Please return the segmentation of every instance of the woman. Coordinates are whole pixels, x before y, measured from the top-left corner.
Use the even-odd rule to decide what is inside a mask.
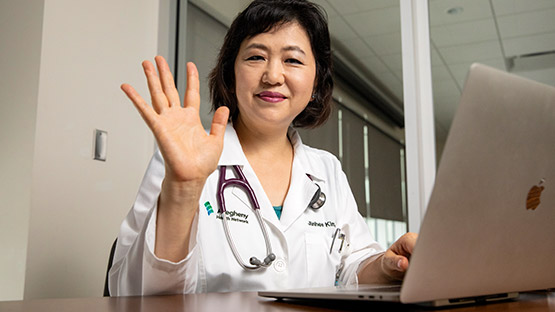
[[[200,124],[198,73],[193,63],[187,64],[187,90],[182,108],[168,65],[162,57],[156,57],[159,76],[150,61],[142,62],[153,102],[151,108],[129,84],[122,87],[156,137],[160,152],[153,157],[133,208],[122,225],[109,282],[111,295],[130,295],[216,291],[239,291],[362,283],[382,283],[401,279],[408,266],[408,260],[416,238],[411,234],[405,235],[385,252],[372,238],[366,225],[356,208],[356,204],[338,160],[332,154],[305,146],[291,126],[312,127],[322,124],[329,114],[332,88],[330,45],[326,19],[318,6],[303,0],[256,0],[236,18],[226,36],[217,64],[210,77],[211,96],[215,111],[209,135]],[[253,190],[257,201],[252,201],[244,189],[236,186],[220,190],[221,178],[243,175]],[[260,224],[253,209],[256,202],[260,203]],[[225,201],[227,211],[220,215],[221,201]]]

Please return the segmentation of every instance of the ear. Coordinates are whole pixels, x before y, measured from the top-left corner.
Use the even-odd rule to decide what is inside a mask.
[[[318,94],[318,89],[315,81],[311,95],[311,100],[309,101],[311,101],[315,100]]]
[[[316,76],[314,79],[314,80],[312,92],[312,98],[313,100],[316,96],[318,92],[318,80]]]

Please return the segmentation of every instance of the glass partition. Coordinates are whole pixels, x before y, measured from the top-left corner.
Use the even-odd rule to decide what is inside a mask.
[[[388,246],[407,230],[403,120],[403,82],[401,45],[400,9],[398,1],[382,0],[363,1],[325,0],[314,0],[324,7],[328,14],[334,52],[338,59],[336,63],[336,90],[334,94],[339,103],[340,155],[344,170],[347,175],[361,214],[366,220],[375,238],[384,246]],[[372,97],[367,93],[375,93]]]
[[[535,0],[526,1],[512,0],[492,0],[488,1],[476,0],[469,1],[455,0],[429,0],[430,28],[430,47],[432,55],[432,71],[434,106],[436,122],[437,152],[439,160],[451,122],[456,111],[467,73],[471,64],[476,62],[550,85],[555,85],[555,7],[555,1]]]

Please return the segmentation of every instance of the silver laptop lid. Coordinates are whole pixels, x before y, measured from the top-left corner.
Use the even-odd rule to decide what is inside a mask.
[[[460,103],[442,156],[435,183],[416,247],[402,289],[401,298],[402,302],[418,302],[449,298],[458,298],[508,292],[555,288],[555,88],[525,79],[475,63],[469,72]]]

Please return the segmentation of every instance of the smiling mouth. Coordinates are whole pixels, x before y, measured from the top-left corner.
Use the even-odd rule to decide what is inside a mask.
[[[264,101],[272,103],[277,103],[285,100],[287,97],[280,93],[276,92],[273,92],[265,91],[255,95]]]

